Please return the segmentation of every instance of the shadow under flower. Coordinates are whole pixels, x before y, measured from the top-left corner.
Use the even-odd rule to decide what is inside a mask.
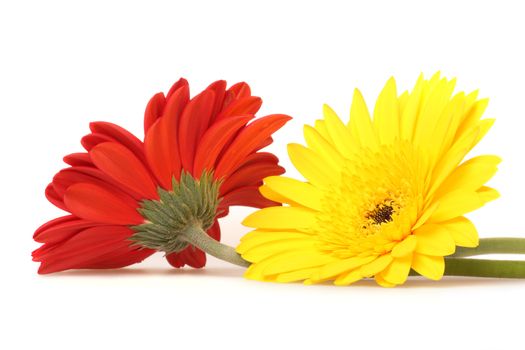
[[[41,275],[46,278],[61,277],[72,277],[89,276],[105,278],[129,276],[166,276],[171,275],[175,277],[178,276],[196,276],[211,277],[228,278],[232,277],[237,278],[242,278],[244,270],[239,268],[232,268],[212,267],[201,269],[191,269],[153,268],[147,267],[149,268],[132,268],[110,269],[102,269],[98,270],[94,269],[78,270],[70,270],[48,275]]]
[[[130,276],[149,276],[153,277],[164,276],[193,276],[213,278],[230,278],[243,279],[243,268],[231,267],[208,267],[201,269],[185,269],[187,268],[176,269],[156,267],[138,267],[115,269],[96,270],[92,269],[86,270],[70,270],[58,273],[47,275],[40,276],[46,278],[71,277],[80,277],[84,276],[106,278]],[[404,284],[396,287],[396,289],[429,288],[454,288],[488,286],[498,286],[505,287],[511,285],[525,284],[525,280],[519,279],[489,278],[463,277],[457,276],[446,276],[442,279],[438,281],[429,280],[419,276],[411,276]],[[373,279],[364,279],[346,287],[349,288],[380,288]],[[346,288],[341,286],[333,286],[331,281],[330,281],[306,287],[317,287],[324,288],[328,287],[337,289]],[[303,282],[296,282],[294,283],[288,283],[283,285],[299,285]],[[275,284],[276,288],[280,283]],[[263,283],[267,285],[272,283]]]
[[[442,279],[437,281],[427,279],[423,277],[416,276],[412,276],[402,285],[396,286],[395,289],[430,288],[455,288],[489,286],[497,286],[506,287],[504,286],[523,284],[525,287],[525,281],[521,279],[489,278],[464,277],[456,276],[446,276]],[[369,278],[361,280],[349,286],[334,286],[337,288],[354,287],[369,288],[373,287],[376,288],[380,288],[374,280]],[[334,287],[331,282],[325,282],[318,286],[327,286]]]

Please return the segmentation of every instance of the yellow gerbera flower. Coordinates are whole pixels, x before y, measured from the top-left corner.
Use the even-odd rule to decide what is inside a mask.
[[[456,79],[448,80],[437,73],[429,81],[420,76],[412,92],[405,92],[398,96],[394,78],[389,79],[377,100],[372,119],[361,93],[355,90],[348,124],[344,124],[328,105],[323,108],[324,119],[317,120],[314,127],[306,125],[303,131],[307,146],[289,144],[288,151],[291,161],[305,178],[305,182],[282,176],[267,177],[260,191],[266,198],[286,204],[281,207],[271,207],[260,210],[247,217],[243,224],[256,229],[243,237],[237,249],[244,259],[252,263],[244,276],[251,279],[282,282],[304,280],[306,284],[332,280],[338,285],[347,285],[366,277],[373,277],[381,286],[394,286],[405,282],[411,269],[428,278],[438,280],[444,275],[444,256],[454,254],[456,246],[473,247],[478,246],[478,234],[473,224],[463,215],[498,197],[497,191],[484,185],[496,172],[500,158],[490,155],[478,156],[460,164],[469,151],[480,141],[494,123],[493,119],[480,119],[489,100],[477,98],[478,92],[453,94]]]

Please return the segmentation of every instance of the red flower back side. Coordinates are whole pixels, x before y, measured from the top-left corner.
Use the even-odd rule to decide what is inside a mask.
[[[94,122],[90,124],[91,133],[83,137],[81,143],[87,152],[68,154],[63,160],[70,166],[59,171],[45,190],[49,201],[70,214],[49,221],[35,231],[34,240],[44,244],[33,252],[33,260],[41,263],[39,273],[45,274],[70,269],[98,269],[123,267],[140,262],[156,251],[131,244],[130,239],[134,232],[132,227],[145,222],[138,210],[143,200],[158,199],[158,188],[171,191],[173,179],[178,180],[184,171],[197,179],[206,171],[213,172],[214,178],[222,180],[219,191],[220,202],[214,224],[206,231],[213,239],[220,240],[220,227],[217,219],[227,215],[230,206],[238,205],[259,208],[281,204],[265,199],[258,190],[263,178],[284,173],[276,156],[260,150],[273,142],[271,135],[292,118],[279,113],[255,119],[255,115],[261,106],[263,100],[253,95],[247,83],[238,83],[226,89],[226,81],[217,81],[190,100],[189,83],[184,79],[179,79],[166,95],[159,93],[153,96],[146,107],[144,122],[145,137],[143,142],[120,126],[106,122]],[[170,253],[165,257],[174,268],[188,265],[198,269],[206,264],[206,253],[190,245],[181,251]]]

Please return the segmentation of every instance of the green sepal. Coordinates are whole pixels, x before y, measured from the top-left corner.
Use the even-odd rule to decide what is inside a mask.
[[[218,213],[217,209],[220,202],[219,193],[221,181],[213,179],[213,172],[204,171],[198,180],[183,170],[179,182],[173,176],[172,183],[172,190],[168,191],[162,188],[158,187],[159,200],[145,200],[141,202],[141,206],[138,210],[145,220],[144,224],[130,227],[136,232],[130,238],[136,245],[169,253],[181,251],[187,247],[188,243],[183,234],[189,226],[197,226],[205,231],[212,226]]]

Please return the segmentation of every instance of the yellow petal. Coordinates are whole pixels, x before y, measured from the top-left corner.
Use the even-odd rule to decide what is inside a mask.
[[[335,168],[341,168],[345,160],[341,154],[336,150],[332,143],[325,138],[314,128],[308,125],[305,125],[303,131],[304,137],[307,144],[309,148],[310,148],[322,157],[328,162]]]
[[[400,118],[405,108],[407,103],[410,95],[409,91],[405,91],[398,97],[399,105],[399,112]],[[400,126],[401,128],[401,123]]]
[[[465,96],[465,92],[460,92],[454,96],[449,105],[442,114],[439,124],[444,124],[440,128],[438,124],[438,134],[440,135],[440,139],[435,137],[436,141],[441,143],[441,155],[445,150],[449,149],[456,139],[456,133],[458,128],[464,117],[465,111],[469,108],[467,105],[470,100],[469,96]]]
[[[471,107],[467,112],[457,131],[456,136],[457,138],[461,138],[465,134],[469,132],[469,131],[477,126],[482,116],[488,105],[489,100],[486,98],[474,102]],[[477,95],[475,91],[474,100]]]
[[[428,83],[431,88],[435,88],[435,87],[439,82],[441,79],[441,71],[437,71],[431,78],[429,82]]]
[[[317,271],[318,268],[306,268],[308,269],[303,269],[290,272],[277,275],[276,277],[276,281],[278,282],[285,283],[298,281],[307,279],[311,276],[313,272]]]
[[[356,143],[353,139],[350,132],[342,122],[335,112],[326,104],[323,107],[323,111],[325,123],[329,134],[334,146],[340,154],[347,158],[351,156],[354,151],[358,148]]]
[[[282,196],[302,205],[315,210],[321,210],[322,192],[315,187],[308,183],[306,183],[290,178],[282,176],[271,176],[264,179],[265,185],[269,187],[272,191],[277,193]]]
[[[437,280],[441,279],[444,273],[445,265],[443,256],[432,256],[420,254],[414,254],[412,260],[412,269],[421,275],[428,278],[433,280]]]
[[[275,275],[292,271],[320,266],[324,265],[335,260],[332,256],[313,250],[309,250],[307,251],[298,251],[294,254],[281,259],[277,259],[268,264],[265,268],[263,272],[264,275]]]
[[[473,158],[465,162],[455,169],[446,179],[436,192],[435,197],[439,198],[445,193],[461,189],[475,191],[487,182],[497,171],[497,166],[501,161],[500,157],[489,155],[484,155]]]
[[[391,255],[390,254],[386,254],[377,258],[373,261],[365,265],[364,265],[360,268],[360,272],[363,277],[370,277],[381,271],[387,267],[392,261],[393,259]]]
[[[450,82],[445,79],[441,79],[430,93],[419,114],[413,141],[416,146],[427,147],[430,145],[428,141],[434,139],[435,135],[433,133],[435,132],[436,126],[443,111],[448,104],[453,91],[455,83],[455,79],[451,80]]]
[[[343,286],[347,286],[362,279],[363,277],[360,272],[360,269],[357,269],[344,273],[337,277],[338,278],[334,281],[334,285]]]
[[[268,208],[261,209],[251,214],[243,220],[243,225],[254,228],[271,229],[290,229],[301,230],[312,226],[316,221],[315,212],[306,208],[300,207],[266,207]]]
[[[314,126],[316,131],[326,140],[331,144],[333,145],[333,141],[331,139],[329,134],[325,123],[324,120],[316,120]]]
[[[451,235],[446,228],[439,224],[426,224],[413,232],[417,239],[416,252],[422,254],[437,256],[443,256],[453,254],[455,251],[455,243]]]
[[[297,254],[297,252],[286,252],[288,253],[277,254],[274,256],[265,259],[259,262],[251,264],[248,268],[244,274],[244,277],[255,280],[264,281],[274,281],[276,276],[266,276],[263,272],[266,267],[271,263],[282,259],[286,259],[293,256]]]
[[[308,250],[312,249],[314,246],[316,241],[311,238],[293,238],[291,239],[283,239],[265,243],[258,245],[246,250],[242,255],[243,258],[251,262],[256,262],[261,261],[271,256],[282,253],[287,252],[292,252]]]
[[[439,205],[439,202],[433,202],[429,207],[425,209],[423,213],[419,218],[412,228],[414,230],[420,227],[428,221],[428,220],[437,209]]]
[[[250,232],[244,236],[240,239],[241,243],[237,246],[236,251],[241,254],[254,247],[263,244],[270,242],[283,240],[294,239],[307,239],[311,238],[311,235],[304,233],[297,232],[275,231],[255,230]]]
[[[338,174],[339,170],[335,168],[315,152],[299,144],[288,144],[288,152],[290,159],[299,172],[310,182],[315,186],[324,187],[328,185],[333,177],[333,174]]]
[[[359,90],[355,88],[351,108],[349,126],[352,136],[359,141],[360,145],[373,149],[377,148],[378,143],[376,134],[373,127],[371,118],[367,107],[363,97]]]
[[[480,131],[480,128],[474,129],[459,140],[457,140],[454,144],[443,156],[436,165],[432,175],[431,186],[427,194],[427,199],[430,198],[444,181],[453,171],[457,167],[461,161],[470,150]]]
[[[397,96],[396,85],[394,78],[390,78],[387,82],[384,88],[378,97],[374,111],[374,126],[378,133],[381,144],[391,144],[394,140],[399,138],[399,109]]]
[[[410,254],[415,250],[417,242],[416,236],[414,235],[409,235],[402,241],[396,244],[396,245],[392,250],[391,255],[395,258],[399,258],[404,257]]]
[[[424,79],[422,73],[419,77],[413,90],[410,94],[401,115],[400,124],[400,128],[401,138],[404,140],[412,140],[415,126],[417,122],[417,114],[421,99],[421,96],[424,84]]]
[[[289,204],[293,206],[300,206],[299,204],[289,198],[287,198],[275,192],[267,186],[263,185],[259,187],[259,192],[266,198],[274,201],[280,203],[284,203]]]
[[[479,89],[473,91],[466,96],[465,110],[467,111],[471,111],[472,108],[476,102],[478,102],[477,98],[478,98],[479,93]],[[462,122],[465,120],[466,114],[461,121]]]
[[[451,192],[444,195],[439,199],[438,198],[439,205],[435,212],[431,216],[428,221],[430,223],[440,222],[452,219],[456,217],[461,216],[477,209],[484,205],[485,203],[477,193],[473,191],[456,190],[456,191]]]
[[[476,138],[471,147],[472,148],[476,146],[479,142],[486,134],[492,127],[495,121],[495,119],[484,119],[479,122],[478,126],[480,131],[478,133]]]
[[[423,145],[420,145],[427,149],[431,157],[431,160],[434,164],[441,155],[442,155],[443,151],[449,148],[454,138],[456,128],[463,114],[465,101],[464,93],[461,93],[454,96],[452,100],[447,104],[441,113],[434,127],[429,127],[432,133],[426,133],[423,137]]]
[[[380,274],[375,275],[374,280],[375,278],[376,283],[382,287],[388,288],[392,288],[396,286],[396,284],[391,283],[387,281],[383,278],[382,273]]]
[[[397,258],[393,260],[391,264],[385,269],[381,272],[380,276],[385,280],[390,283],[398,285],[403,284],[406,280],[410,271],[412,260],[412,253],[401,258]]]
[[[276,254],[261,261],[253,264],[249,266],[244,275],[246,278],[255,280],[264,281],[275,281],[278,276],[265,273],[267,267],[274,263],[284,262],[289,261],[295,259],[299,255],[303,254],[305,253],[300,251],[296,252],[288,252]],[[301,270],[299,268],[294,270]]]
[[[479,243],[479,237],[477,231],[475,227],[471,221],[464,217],[459,217],[439,224],[448,230],[454,240],[456,245],[466,247],[477,247]]]
[[[482,186],[481,188],[476,191],[483,202],[486,203],[495,199],[499,198],[500,195],[498,191],[492,188],[486,186]]]
[[[311,278],[314,280],[324,280],[328,279],[345,272],[349,271],[368,263],[376,259],[376,256],[369,256],[367,257],[353,257],[348,259],[335,261],[320,268],[317,278]]]

